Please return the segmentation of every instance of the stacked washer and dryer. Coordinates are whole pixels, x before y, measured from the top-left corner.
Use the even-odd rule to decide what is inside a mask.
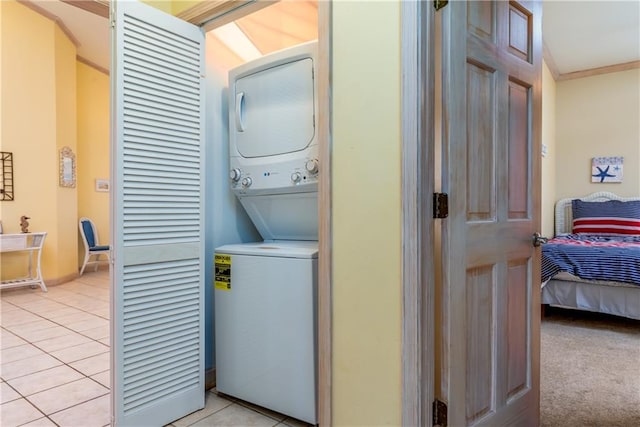
[[[318,239],[317,190],[318,181],[317,118],[317,42],[310,42],[270,54],[229,71],[229,92],[230,186],[265,241],[222,246],[215,249],[215,322],[217,390],[221,392],[316,425],[316,368],[317,364],[316,305]]]

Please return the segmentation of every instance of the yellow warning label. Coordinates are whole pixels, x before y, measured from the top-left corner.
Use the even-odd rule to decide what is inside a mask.
[[[231,291],[231,256],[224,254],[215,254],[215,273],[214,284],[216,289],[227,291]]]

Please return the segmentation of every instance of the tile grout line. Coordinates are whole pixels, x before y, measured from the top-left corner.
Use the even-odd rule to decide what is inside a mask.
[[[5,402],[1,405],[17,400],[22,399],[32,406],[39,412],[44,416],[42,417],[49,419],[47,415],[38,407],[26,398],[26,396],[23,396],[21,392],[20,392],[12,386],[7,381],[3,381],[6,385],[10,387],[19,397],[18,398],[8,402]],[[39,419],[41,418],[38,418],[35,420],[28,421],[24,424],[30,423]],[[55,423],[53,423],[57,426],[59,425]]]
[[[85,334],[81,331],[77,331],[70,328],[66,325],[48,317],[44,316],[40,313],[31,305],[29,301],[22,303],[22,306],[10,301],[3,300],[17,309],[38,317],[42,320],[48,321],[72,333],[83,337],[89,340],[87,343],[79,344],[61,348],[55,351],[69,349],[93,342],[97,343],[107,348],[106,352],[88,356],[68,363],[57,357],[37,344],[38,342],[56,338],[58,337],[47,338],[34,342],[26,338],[24,334],[8,328],[0,324],[2,329],[24,341],[28,345],[32,346],[62,364],[57,366],[64,366],[69,368],[80,375],[81,378],[63,383],[46,389],[41,390],[28,396],[22,394],[8,383],[6,384],[21,398],[37,409],[47,420],[57,426],[58,425],[50,416],[100,398],[110,393],[112,387],[108,387],[76,368],[70,364],[103,354],[111,351],[110,346],[105,344],[99,340]],[[48,415],[43,412],[37,405],[28,398],[30,396],[81,380],[88,379],[99,386],[106,389],[106,393],[61,409]],[[50,298],[46,295],[40,295],[30,294],[36,297],[34,302],[38,303],[45,302],[49,302],[61,305],[61,309],[71,308],[79,312],[88,314],[100,319],[109,321],[109,319],[86,310],[86,309]],[[13,378],[15,379],[52,369],[51,367],[33,372]],[[72,291],[68,292],[85,297],[91,297],[88,295],[82,294]],[[109,369],[92,374],[97,375],[109,371]],[[32,322],[26,322],[13,325],[16,326]],[[85,286],[92,286],[85,283],[80,283]],[[96,286],[96,290],[101,289]],[[33,320],[36,322],[41,320]]]

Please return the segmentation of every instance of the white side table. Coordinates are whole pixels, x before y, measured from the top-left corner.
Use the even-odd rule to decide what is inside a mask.
[[[41,255],[42,249],[47,232],[37,232],[33,233],[7,234],[0,234],[0,253],[17,252],[29,252],[28,263],[28,276],[5,280],[0,281],[0,289],[4,288],[17,287],[29,285],[39,285],[44,293],[48,290],[42,278],[41,269]]]

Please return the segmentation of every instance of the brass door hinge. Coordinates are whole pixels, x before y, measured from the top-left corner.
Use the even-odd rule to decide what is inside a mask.
[[[447,427],[447,404],[443,402],[436,398],[433,403],[433,427]]]
[[[448,194],[444,193],[433,193],[433,218],[448,218]]]
[[[448,4],[448,0],[434,0],[434,8],[438,11],[443,8]]]

